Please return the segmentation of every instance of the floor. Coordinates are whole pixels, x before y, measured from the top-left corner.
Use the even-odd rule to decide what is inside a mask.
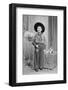
[[[39,74],[43,74],[47,73],[45,74],[52,73],[57,73],[57,67],[56,67],[52,69],[46,69],[40,70],[37,72],[33,69],[30,67],[26,65],[24,65],[24,70],[23,74],[26,75]]]

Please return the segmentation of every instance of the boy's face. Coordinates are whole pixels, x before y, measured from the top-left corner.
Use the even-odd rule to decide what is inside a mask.
[[[42,29],[41,26],[38,26],[37,28],[37,32],[40,33],[41,33]]]

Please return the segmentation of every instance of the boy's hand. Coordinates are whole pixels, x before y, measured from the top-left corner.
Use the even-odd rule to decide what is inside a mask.
[[[38,48],[38,45],[35,46]]]

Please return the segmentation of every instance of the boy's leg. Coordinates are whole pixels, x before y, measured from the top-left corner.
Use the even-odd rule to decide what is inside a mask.
[[[44,54],[43,50],[40,50],[40,52],[39,56],[40,54],[39,59],[39,66],[40,70],[42,70],[44,66]]]
[[[34,62],[34,67],[35,71],[38,71],[39,67],[39,52],[35,50]]]

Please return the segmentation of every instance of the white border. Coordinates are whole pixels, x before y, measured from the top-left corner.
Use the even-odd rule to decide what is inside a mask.
[[[16,48],[17,52],[16,50],[16,82],[18,83],[29,82],[33,82],[36,81],[34,82],[39,81],[50,81],[59,80],[63,80],[63,11],[61,10],[54,10],[44,9],[46,10],[42,9],[32,9],[28,8],[30,9],[26,8],[17,8],[16,11],[16,22],[17,20],[16,25],[16,46],[17,44]],[[23,25],[22,27],[23,23],[22,20],[23,20],[22,16],[23,14],[38,15],[54,16],[58,16],[58,21],[57,19],[58,23],[57,22],[58,26],[58,29],[57,27],[58,32],[57,37],[58,45],[57,43],[58,48],[58,52],[57,56],[58,60],[58,72],[59,73],[55,74],[50,73],[52,74],[47,74],[33,75],[23,75],[22,72],[22,64],[23,66],[22,61],[22,54],[23,56],[22,51],[23,48],[21,47],[23,47],[22,42],[23,41],[22,37],[23,33],[22,34],[23,27],[22,29]]]

